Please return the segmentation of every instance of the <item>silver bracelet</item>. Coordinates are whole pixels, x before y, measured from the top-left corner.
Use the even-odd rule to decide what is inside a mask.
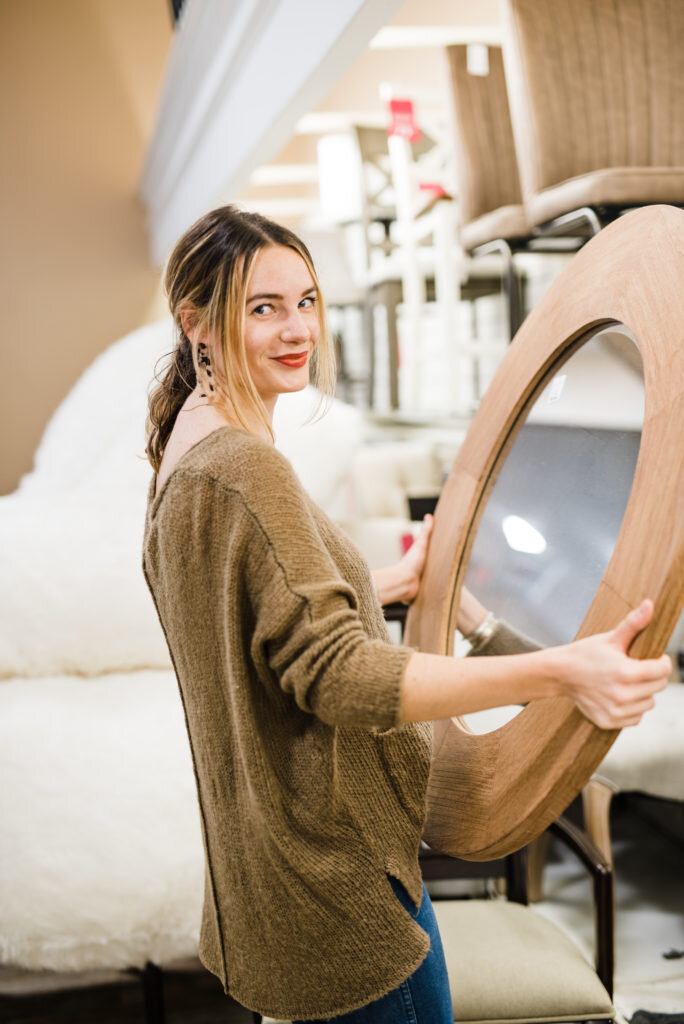
[[[483,620],[468,636],[464,638],[471,648],[471,653],[484,645],[492,635],[499,624],[499,620],[495,617],[494,613],[490,611]]]

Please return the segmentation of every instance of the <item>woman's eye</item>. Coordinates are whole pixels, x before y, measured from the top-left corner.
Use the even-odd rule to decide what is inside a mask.
[[[257,315],[263,315],[272,309],[271,305],[267,303],[261,304],[253,309],[252,312]]]
[[[300,308],[301,307],[309,309],[314,307],[316,301],[315,296],[308,296],[301,300],[300,304]]]

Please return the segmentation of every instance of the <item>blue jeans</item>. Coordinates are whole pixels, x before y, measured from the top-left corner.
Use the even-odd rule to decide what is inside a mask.
[[[293,1022],[293,1024],[325,1024],[329,1021],[335,1024],[454,1024],[450,992],[443,949],[433,908],[425,885],[420,910],[416,909],[400,882],[387,876],[399,901],[430,938],[430,950],[417,970],[396,988],[381,998],[354,1011],[317,1022]]]

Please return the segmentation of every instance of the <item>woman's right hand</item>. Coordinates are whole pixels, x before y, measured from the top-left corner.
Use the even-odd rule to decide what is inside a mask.
[[[653,602],[645,599],[640,606],[632,611],[611,631],[591,636],[554,650],[561,656],[556,670],[561,692],[572,699],[583,714],[601,729],[618,729],[637,724],[645,712],[654,706],[654,695],[665,687],[672,669],[671,659],[666,655],[656,659],[641,659],[629,657],[627,652],[633,640],[647,625],[653,614]]]
[[[627,652],[635,636],[645,628],[654,613],[652,601],[644,601],[638,608],[628,614],[615,629],[562,646],[509,655],[461,658],[414,651],[407,662],[402,682],[400,722],[414,722],[442,719],[491,708],[555,696],[568,696],[588,719],[602,729],[617,729],[636,724],[654,704],[654,695],[665,687],[671,668],[669,656],[645,660],[630,657]]]

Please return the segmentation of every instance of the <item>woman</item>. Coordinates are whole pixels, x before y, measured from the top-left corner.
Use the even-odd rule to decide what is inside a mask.
[[[463,660],[417,652],[389,642],[379,602],[415,597],[428,542],[429,521],[408,557],[373,578],[355,548],[303,491],[289,463],[273,448],[272,417],[278,395],[302,389],[310,380],[329,393],[333,376],[322,301],[309,252],[291,232],[255,215],[224,207],[203,217],[179,240],[167,267],[165,285],[180,338],[169,370],[150,398],[148,453],[153,468],[145,530],[144,569],[168,642],[183,699],[195,768],[207,866],[200,958],[240,1003],[269,1016],[303,1020],[451,1022],[450,999],[439,938],[417,860],[430,755],[431,720],[554,695],[568,696],[600,728],[636,724],[670,674],[669,658],[636,662],[625,651],[653,613],[649,602],[630,614],[613,632],[544,651],[487,658],[505,649],[511,637],[500,624],[494,630],[475,601],[461,608],[461,624],[483,657]]]

